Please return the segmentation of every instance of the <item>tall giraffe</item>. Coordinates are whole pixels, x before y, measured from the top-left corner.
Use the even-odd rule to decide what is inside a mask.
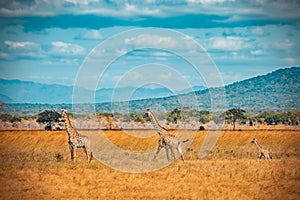
[[[181,143],[176,137],[168,132],[165,128],[160,125],[156,117],[153,112],[149,109],[147,109],[145,115],[149,117],[153,125],[157,131],[158,135],[160,136],[158,142],[158,147],[154,158],[156,158],[161,149],[164,148],[166,149],[166,153],[168,161],[170,161],[169,156],[169,150],[170,150],[174,160],[175,160],[175,157],[174,148],[176,148],[181,157],[181,158],[184,162],[184,159],[180,143]],[[184,142],[182,143],[189,141],[187,140],[181,142]]]
[[[261,148],[261,147],[258,143],[256,139],[255,138],[250,142],[253,143],[254,143],[258,151],[258,157],[260,160],[263,155],[267,161],[268,160],[272,159],[272,156],[271,158],[269,151]]]
[[[67,110],[63,109],[61,110],[61,114],[64,119],[65,126],[68,136],[68,142],[71,155],[71,160],[77,159],[77,155],[76,152],[77,148],[83,148],[87,157],[87,161],[89,164],[92,158],[92,154],[90,146],[90,141],[88,137],[84,135],[79,134],[76,129],[72,127],[69,117],[67,113]]]

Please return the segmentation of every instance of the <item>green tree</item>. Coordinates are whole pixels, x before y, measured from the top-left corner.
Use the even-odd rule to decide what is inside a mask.
[[[144,123],[145,121],[143,114],[137,113],[129,113],[130,120],[136,122],[140,122]]]
[[[167,121],[177,123],[178,120],[181,120],[181,110],[180,108],[176,108],[170,112],[168,112],[166,113],[167,117]]]
[[[224,122],[224,121],[226,114],[225,112],[214,112],[210,114],[210,118],[209,119],[213,121],[217,124],[223,124]]]
[[[97,113],[97,116],[102,117],[109,117],[113,116],[113,114],[108,112],[100,112],[102,113]]]
[[[245,112],[246,114],[246,111],[242,109],[236,108],[232,108],[234,109],[229,109],[229,110],[225,112],[225,120],[229,123],[233,123],[233,130],[235,130],[235,124],[238,120],[242,121],[240,120],[246,119]]]
[[[210,121],[211,117],[210,113],[208,112],[210,111],[202,110],[198,112],[199,119],[197,120],[202,123],[206,123]]]
[[[47,130],[52,130],[52,123],[55,122],[59,122],[60,120],[61,115],[55,111],[50,110],[47,110],[43,111],[44,112],[38,114],[38,117],[36,121],[43,124],[47,123],[46,127],[44,128]]]
[[[2,114],[1,113],[0,118],[2,121],[8,121],[12,123],[15,122],[19,121],[18,122],[22,121],[21,120],[21,118],[17,116],[13,116],[9,114]]]
[[[298,125],[300,117],[300,116],[299,112],[295,111],[281,112],[269,111],[265,111],[261,113],[260,113],[255,117],[258,121],[262,123],[264,122],[268,125],[286,124],[291,125]]]

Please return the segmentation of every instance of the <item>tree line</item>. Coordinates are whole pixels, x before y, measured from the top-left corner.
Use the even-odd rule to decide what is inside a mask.
[[[199,122],[203,124],[213,121],[217,123],[225,122],[227,124],[232,124],[234,129],[237,123],[242,125],[248,123],[249,127],[255,124],[278,125],[278,124],[293,125],[299,125],[300,121],[300,112],[295,110],[289,111],[264,111],[256,113],[248,113],[244,110],[240,108],[234,108],[221,112],[210,112],[206,110],[197,110],[192,108],[186,107],[181,108],[176,108],[171,111],[163,113],[157,113],[157,117],[161,120],[165,120],[170,123],[189,122],[193,121],[195,122]],[[45,110],[36,116],[15,116],[8,114],[0,114],[0,120],[13,123],[14,122],[19,122],[23,119],[35,119],[39,123],[46,124],[46,129],[51,130],[53,122],[61,122],[61,114],[53,110]],[[116,113],[100,112],[95,115],[101,118],[107,118],[108,121],[117,120],[121,120],[124,122],[138,122],[145,123],[148,119],[144,117],[144,113]],[[77,116],[73,113],[69,114],[78,117],[86,117],[84,116]]]

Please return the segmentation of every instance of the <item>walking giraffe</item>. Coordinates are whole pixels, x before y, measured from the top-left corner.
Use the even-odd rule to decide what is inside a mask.
[[[75,163],[77,158],[76,150],[77,152],[77,148],[83,148],[85,153],[87,156],[87,161],[89,164],[92,158],[92,153],[90,147],[90,141],[88,137],[84,135],[79,134],[76,129],[72,127],[69,117],[67,113],[67,110],[63,109],[61,110],[61,114],[64,119],[65,126],[68,136],[68,142],[71,155],[71,160],[73,161],[75,157]]]
[[[147,109],[145,115],[149,117],[153,125],[156,129],[158,134],[159,134],[158,147],[154,158],[156,158],[161,149],[165,147],[166,151],[167,160],[170,161],[169,156],[169,150],[170,150],[174,160],[175,160],[175,157],[174,148],[176,148],[181,157],[181,158],[184,162],[184,159],[180,143],[181,143],[176,137],[168,132],[165,128],[160,125],[156,117],[153,112],[149,109]],[[183,143],[189,141],[187,140],[183,141],[181,142]]]
[[[258,157],[260,160],[263,155],[267,161],[268,160],[272,159],[272,156],[271,158],[269,151],[261,148],[261,147],[258,143],[256,139],[255,138],[250,142],[253,143],[254,143],[258,151]]]

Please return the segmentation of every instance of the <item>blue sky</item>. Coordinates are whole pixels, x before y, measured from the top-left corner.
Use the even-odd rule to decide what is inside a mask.
[[[184,35],[189,39],[198,42],[213,61],[219,73],[214,75],[221,77],[224,84],[230,83],[290,66],[300,66],[300,13],[300,1],[268,0],[242,1],[234,0],[153,0],[138,1],[102,0],[26,0],[12,1],[5,0],[0,2],[0,78],[33,81],[43,83],[51,83],[67,85],[74,85],[78,79],[81,69],[91,52],[117,34],[137,28],[160,28],[174,31]],[[203,73],[200,77],[188,63],[172,53],[161,50],[159,45],[172,44],[174,38],[146,32],[131,38],[131,49],[139,48],[140,42],[146,42],[157,48],[131,51],[114,42],[109,48],[122,56],[113,62],[101,77],[95,72],[100,69],[92,68],[89,72],[90,76],[95,75],[95,80],[88,76],[82,78],[88,88],[90,84],[98,87],[114,87],[133,86],[144,87],[152,84],[167,87],[172,85],[172,90],[178,90],[185,89],[186,85],[177,80],[179,76],[188,81],[188,85],[205,85],[208,74]],[[171,46],[175,50],[184,52],[183,45],[178,45]],[[109,50],[101,48],[102,53]],[[88,81],[98,81],[92,84]],[[99,60],[98,66],[102,65]]]

